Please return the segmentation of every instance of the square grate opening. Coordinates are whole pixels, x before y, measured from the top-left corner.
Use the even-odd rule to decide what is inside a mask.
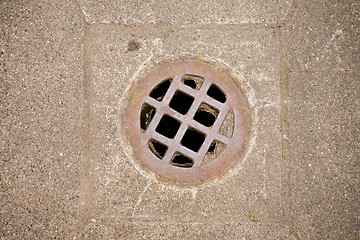
[[[179,91],[176,91],[173,97],[170,102],[169,106],[176,111],[184,115],[188,112],[195,98],[183,92],[178,90]]]
[[[171,164],[174,166],[184,168],[191,168],[193,166],[194,162],[192,159],[178,152],[176,152],[173,157],[171,161]]]
[[[163,115],[155,131],[164,136],[171,139],[175,137],[176,133],[177,133],[181,123],[177,120],[175,118],[171,117],[168,115]]]
[[[160,142],[153,139],[150,139],[148,142],[148,146],[152,153],[158,157],[160,159],[162,159],[164,156],[168,148],[167,146],[161,143]]]
[[[193,89],[199,90],[201,87],[204,81],[204,77],[194,75],[186,74],[182,77],[182,82],[183,84],[188,86]]]
[[[198,151],[204,142],[206,135],[192,128],[188,128],[185,133],[181,141],[181,145],[182,145],[191,150],[195,152],[199,152]]]
[[[216,100],[222,103],[225,103],[226,101],[226,96],[223,92],[217,85],[213,84],[212,84],[208,90],[207,93],[207,95]]]
[[[162,101],[171,84],[172,80],[172,78],[169,78],[160,83],[150,92],[149,96],[157,100],[158,101]]]
[[[199,107],[194,117],[194,120],[202,124],[207,127],[211,127],[215,122],[219,114],[219,110],[206,103],[202,103]]]

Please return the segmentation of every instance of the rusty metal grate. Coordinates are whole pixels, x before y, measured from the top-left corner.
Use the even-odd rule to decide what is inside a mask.
[[[144,165],[159,175],[169,179],[184,182],[191,182],[204,181],[221,173],[235,161],[237,155],[241,150],[246,136],[248,125],[246,100],[240,88],[233,82],[231,77],[223,71],[217,69],[209,64],[198,61],[189,60],[169,64],[165,64],[156,69],[151,71],[137,82],[128,109],[126,124],[130,140],[137,156]]]
[[[154,97],[148,96],[144,98],[144,105],[148,105],[157,110],[154,115],[147,118],[148,124],[146,131],[143,137],[147,140],[155,140],[167,147],[164,156],[160,157],[162,161],[178,167],[193,167],[200,166],[210,146],[214,140],[224,143],[226,146],[231,140],[218,132],[229,110],[229,106],[221,102],[226,102],[226,94],[216,85],[209,79],[205,79],[201,76],[193,76],[203,80],[202,87],[197,90],[191,87],[197,85],[193,82],[189,81],[189,85],[185,85],[185,81],[181,81],[188,75],[176,75],[170,84],[168,90],[164,91],[164,98],[159,101]],[[184,165],[182,165],[180,160],[173,162],[178,153],[182,153]],[[157,152],[156,147],[148,143],[151,152]],[[143,107],[141,114],[149,114],[147,109]],[[216,93],[208,96],[212,86]],[[162,82],[152,90],[155,91],[164,83]],[[192,166],[187,162],[193,162]],[[159,154],[154,154],[159,157]]]

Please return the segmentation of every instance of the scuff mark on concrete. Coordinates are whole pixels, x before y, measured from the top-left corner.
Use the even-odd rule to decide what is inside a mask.
[[[191,193],[192,191],[192,198],[195,199],[197,194],[198,188],[194,188],[189,190]]]
[[[142,201],[142,198],[145,193],[151,185],[152,183],[153,182],[149,182],[146,186],[143,191],[139,196],[137,201],[134,207],[133,212],[131,217],[134,218],[136,211],[138,207]]]
[[[331,52],[332,49],[336,50],[331,54],[334,56],[334,57],[337,64],[337,68],[340,69],[340,65],[342,62],[342,60],[339,54],[340,52],[339,40],[343,40],[344,39],[344,35],[342,30],[336,30],[332,35],[332,36],[329,42],[326,44],[325,49],[327,52]]]

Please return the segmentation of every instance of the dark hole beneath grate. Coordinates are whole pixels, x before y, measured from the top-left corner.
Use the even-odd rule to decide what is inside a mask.
[[[184,115],[187,113],[191,106],[194,100],[195,99],[191,96],[183,92],[178,90],[179,91],[176,91],[172,99],[171,100],[169,105],[171,108]]]
[[[170,86],[172,79],[170,78],[158,84],[150,93],[150,97],[151,97],[161,102]]]
[[[204,78],[199,76],[193,75],[185,74],[182,79],[183,84],[184,84],[194,89],[199,90],[201,87],[204,81]]]
[[[181,144],[186,147],[195,152],[196,152],[199,150],[203,143],[205,139],[205,134],[202,133],[192,128],[188,128],[183,137],[181,141]]]
[[[152,139],[150,141],[149,139],[148,145],[149,149],[159,158],[162,159],[164,156],[168,148],[167,146],[159,142]]]
[[[168,138],[174,138],[180,126],[180,122],[177,120],[167,115],[163,115],[155,131]]]
[[[219,157],[226,148],[226,145],[223,143],[216,140],[214,140],[209,147],[207,152],[204,158],[201,163],[202,167],[203,166],[209,163],[216,158]]]
[[[193,166],[194,162],[194,161],[186,156],[181,154],[177,152],[178,153],[175,153],[173,158],[171,162],[172,165],[175,166],[185,168],[191,168]]]
[[[215,149],[216,145],[216,143],[214,140],[209,147],[208,151],[209,153],[213,153]]]
[[[222,90],[217,86],[213,84],[212,84],[208,90],[207,93],[207,95],[222,103],[225,103],[226,99],[226,97]]]
[[[144,103],[142,107],[140,118],[140,125],[142,130],[146,130],[149,125],[151,122],[156,112],[156,109],[150,105],[146,103]]]
[[[194,80],[190,79],[185,79],[184,82],[184,84],[194,89],[196,88],[196,84]]]
[[[194,120],[202,124],[207,127],[211,127],[214,123],[219,113],[219,110],[205,103],[202,103],[196,113],[194,117]]]

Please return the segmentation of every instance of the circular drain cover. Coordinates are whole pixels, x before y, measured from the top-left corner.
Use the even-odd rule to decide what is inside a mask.
[[[161,177],[179,182],[191,183],[202,182],[225,172],[228,168],[236,163],[243,146],[248,129],[248,109],[247,102],[241,90],[227,73],[215,66],[203,62],[192,60],[187,60],[163,64],[153,69],[136,81],[131,89],[132,95],[130,99],[125,122],[127,133],[135,154],[142,164]]]

